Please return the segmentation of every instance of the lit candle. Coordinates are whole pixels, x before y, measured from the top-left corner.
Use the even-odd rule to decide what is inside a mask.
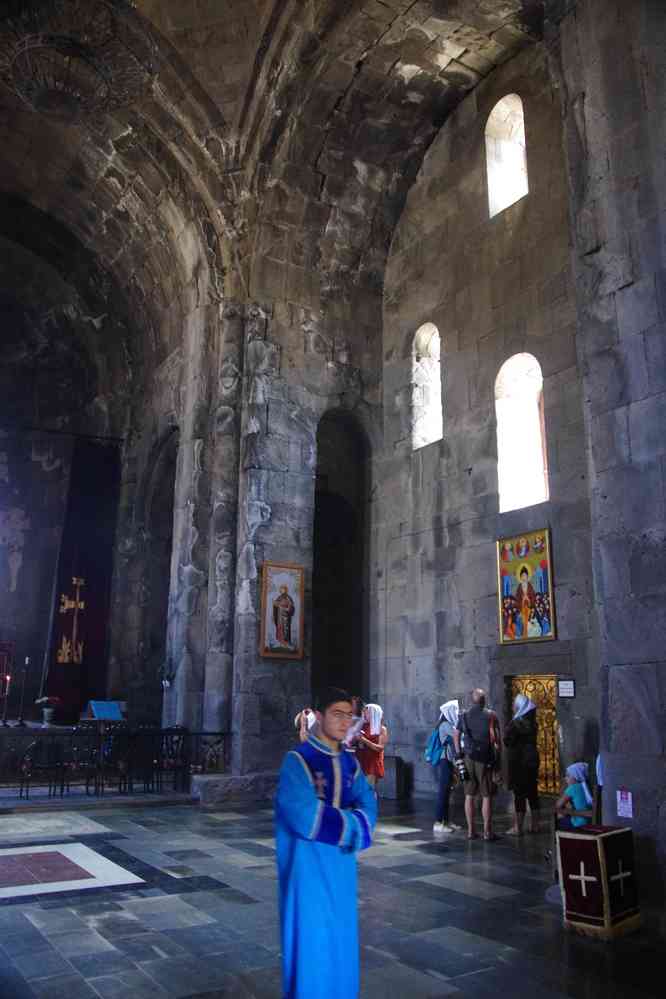
[[[6,675],[5,678],[6,683],[5,692],[5,698],[8,698],[9,691],[10,689],[11,675]]]

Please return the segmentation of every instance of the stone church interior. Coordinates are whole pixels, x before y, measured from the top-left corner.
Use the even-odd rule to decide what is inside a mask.
[[[663,0],[0,0],[0,997],[280,998],[280,959],[271,803],[281,762],[298,740],[293,718],[331,684],[381,706],[389,733],[376,846],[359,860],[362,995],[416,999],[460,994],[640,999],[661,994],[655,956],[663,945],[666,860],[666,7]],[[483,688],[504,732],[519,693],[537,706],[542,833],[508,839],[512,797],[506,784],[495,797],[499,843],[432,838],[436,780],[423,752],[444,700],[469,708],[473,689]],[[553,806],[575,761],[588,763],[599,827],[626,829],[643,917],[637,932],[621,936],[622,920],[611,915],[607,940],[573,933],[552,898]],[[454,816],[464,826],[462,789],[453,792]],[[614,889],[626,898],[621,860]]]

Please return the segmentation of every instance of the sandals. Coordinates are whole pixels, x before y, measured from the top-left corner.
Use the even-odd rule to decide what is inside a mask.
[[[485,842],[493,842],[498,841],[499,837],[493,833],[489,833],[491,834],[484,834],[483,838]]]

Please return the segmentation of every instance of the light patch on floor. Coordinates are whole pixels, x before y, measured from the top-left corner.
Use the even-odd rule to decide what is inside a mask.
[[[448,889],[479,899],[488,900],[499,898],[507,898],[519,894],[514,889],[492,884],[486,881],[449,872],[444,872],[414,879],[410,879]]]
[[[55,812],[51,814],[41,813],[1,816],[0,821],[0,836],[5,840],[57,838],[63,836],[79,836],[110,833],[109,828],[91,819],[77,813],[61,812]]]
[[[376,834],[390,836],[395,836],[405,834],[422,833],[421,829],[417,827],[386,823],[380,821],[377,825],[376,830]]]

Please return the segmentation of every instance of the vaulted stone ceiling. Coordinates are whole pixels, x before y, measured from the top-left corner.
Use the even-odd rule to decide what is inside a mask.
[[[463,96],[496,66],[539,35],[543,4],[534,0],[136,0],[136,14],[119,2],[122,16],[141,17],[155,49],[152,90],[129,107],[110,110],[91,119],[69,122],[29,110],[9,88],[0,88],[0,191],[20,205],[40,210],[45,232],[51,218],[94,256],[122,296],[135,331],[126,346],[136,370],[159,363],[180,341],[183,316],[199,302],[199,286],[205,283],[208,297],[253,295],[259,269],[282,222],[291,227],[291,263],[302,271],[304,305],[354,304],[354,294],[379,293],[384,256],[406,192],[434,135]],[[26,6],[76,8],[83,0],[30,0]],[[0,1],[0,39],[8,17],[16,17],[17,0]],[[63,262],[47,238],[43,250],[46,263],[63,269]],[[111,0],[87,0],[88,10]],[[200,281],[204,265],[211,280]]]

